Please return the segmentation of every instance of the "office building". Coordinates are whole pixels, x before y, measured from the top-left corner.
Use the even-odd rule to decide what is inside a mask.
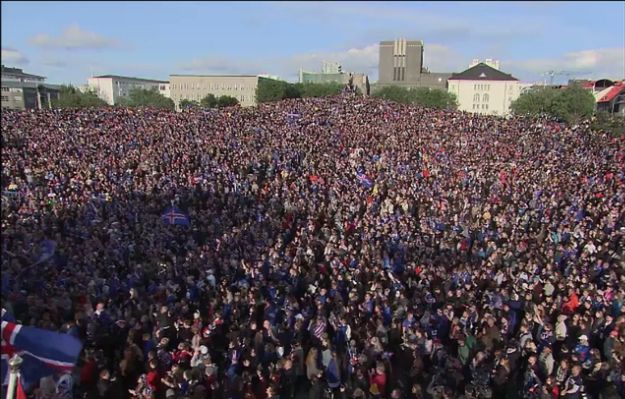
[[[299,83],[313,83],[317,84],[330,83],[339,83],[347,86],[350,82],[361,91],[360,92],[368,96],[370,88],[368,76],[362,73],[344,73],[341,65],[337,63],[324,62],[322,66],[321,72],[307,72],[300,68],[299,75]]]
[[[459,110],[468,112],[503,116],[509,113],[511,103],[518,98],[522,91],[522,86],[516,78],[482,62],[480,62],[460,73],[452,75],[448,80],[449,84],[448,91],[456,96],[459,104]],[[498,65],[498,63],[491,62],[490,65]]]
[[[118,103],[120,98],[127,98],[132,90],[136,89],[153,90],[157,91],[167,97],[169,96],[169,82],[165,81],[113,75],[104,75],[88,78],[88,89],[94,91],[96,95],[110,105],[114,105]]]
[[[176,109],[180,109],[179,105],[182,100],[187,100],[200,102],[206,95],[211,94],[217,97],[226,95],[236,98],[242,106],[252,106],[256,104],[256,89],[258,85],[259,76],[255,75],[170,75],[170,86],[171,98],[176,105]]]
[[[449,73],[434,73],[429,71],[423,66],[424,45],[423,41],[415,40],[398,39],[393,41],[381,41],[379,49],[379,77],[375,87],[394,86],[399,86],[409,88],[424,87],[431,88],[446,89],[447,79],[452,75]]]
[[[2,64],[1,69],[1,105],[2,109],[12,109],[16,110],[35,109],[51,108],[52,101],[59,98],[60,86],[45,83],[46,77],[25,73],[22,69],[6,67]]]

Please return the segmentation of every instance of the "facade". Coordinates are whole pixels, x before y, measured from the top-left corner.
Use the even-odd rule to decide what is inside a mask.
[[[8,68],[3,65],[1,71],[1,105],[2,109],[12,109],[16,110],[35,109],[51,108],[52,101],[59,98],[60,86],[47,84],[45,82],[45,77],[24,73],[21,69],[15,68]]]
[[[119,98],[127,98],[133,89],[155,90],[164,95],[169,92],[168,86],[169,82],[165,81],[128,77],[113,75],[102,75],[93,77],[88,79],[88,88],[96,93],[96,95],[110,105],[114,105],[119,102]]]
[[[325,62],[323,64],[321,73],[315,72],[307,72],[300,68],[299,77],[299,83],[314,83],[318,84],[329,83],[339,83],[344,85],[348,85],[351,79],[352,84],[356,87],[365,95],[369,95],[369,91],[370,87],[369,83],[368,76],[362,73],[344,73],[340,64]]]
[[[410,88],[422,87],[442,89],[446,89],[447,85],[447,79],[452,75],[449,73],[433,73],[424,68],[423,63],[424,45],[422,41],[408,41],[405,39],[398,39],[394,41],[381,41],[379,49],[379,76],[376,87],[393,86],[400,86]]]
[[[225,95],[236,98],[242,106],[252,106],[256,105],[256,89],[258,85],[259,77],[255,75],[170,75],[170,86],[171,98],[176,105],[176,109],[180,109],[179,105],[181,100],[200,101],[208,94],[212,94],[218,97]]]
[[[511,103],[518,98],[522,91],[522,87],[517,79],[494,68],[484,63],[480,63],[460,73],[452,75],[448,80],[449,84],[448,91],[456,96],[459,104],[459,110],[468,112],[503,116],[509,113]]]

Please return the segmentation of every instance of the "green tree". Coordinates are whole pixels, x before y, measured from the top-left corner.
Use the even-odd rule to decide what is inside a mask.
[[[218,104],[219,108],[234,106],[239,104],[239,102],[235,97],[224,95],[225,96],[220,96],[218,99]]]
[[[258,85],[256,91],[256,99],[258,103],[269,102],[274,101],[278,101],[286,98],[287,82],[272,79],[264,78],[259,78]]]
[[[444,109],[457,109],[457,101],[455,95],[439,89],[419,88],[412,88],[412,89],[395,86],[387,86],[375,90],[372,96],[403,104],[409,104],[418,105],[429,108]]]
[[[52,101],[52,108],[83,108],[106,107],[107,103],[98,97],[95,92],[91,91],[82,92],[70,85],[64,85],[60,87],[59,98]]]
[[[538,87],[527,91],[520,95],[511,105],[511,111],[517,115],[538,115],[550,113],[553,109],[553,104],[558,93],[555,89],[547,87]]]
[[[184,99],[180,101],[180,108],[186,109],[187,108],[196,108],[200,106],[200,104],[196,101],[185,99]]]
[[[218,101],[214,94],[209,93],[200,101],[200,105],[205,108],[216,108],[218,105]]]
[[[621,116],[603,111],[599,111],[592,119],[591,124],[591,129],[598,132],[606,132],[612,135],[617,136],[621,136],[625,135],[625,118]]]
[[[530,90],[524,93],[515,101],[511,105],[512,112],[517,115],[548,115],[559,119],[571,124],[578,123],[580,120],[589,118],[593,113],[595,105],[594,97],[591,92],[578,85],[571,85],[562,90],[549,87],[538,87]]]
[[[387,86],[376,89],[373,93],[372,97],[380,98],[385,100],[392,101],[403,104],[407,104],[411,103],[410,89],[408,89],[396,86]]]
[[[175,105],[174,101],[169,98],[167,98],[162,95],[155,90],[135,89],[129,93],[128,100],[128,107],[147,107],[162,108],[171,110],[175,109]]]
[[[328,83],[305,83],[301,85],[301,89],[302,97],[323,97],[339,95],[343,89],[344,89],[345,85],[337,82],[330,82]]]

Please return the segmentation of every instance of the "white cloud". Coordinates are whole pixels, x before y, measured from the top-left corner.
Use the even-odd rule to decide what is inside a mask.
[[[69,50],[84,49],[100,49],[118,46],[118,43],[115,39],[107,38],[96,33],[84,30],[77,25],[71,25],[64,30],[59,36],[53,36],[43,33],[38,34],[30,39],[30,43],[36,46],[46,48],[61,48]]]
[[[19,65],[28,64],[29,60],[19,51],[15,49],[9,48],[1,48],[1,55],[2,63],[11,64],[15,64]]]
[[[607,48],[605,49],[595,49],[570,52],[558,57],[513,61],[507,64],[512,68],[527,73],[535,74],[539,75],[551,71],[561,72],[567,74],[572,78],[616,78],[623,79],[625,76],[625,48]]]

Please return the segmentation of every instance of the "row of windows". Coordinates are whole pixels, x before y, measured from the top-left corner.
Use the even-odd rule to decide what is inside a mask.
[[[490,89],[490,84],[474,84],[474,90],[487,91],[491,90]]]
[[[405,79],[405,72],[406,68],[404,67],[393,67],[394,71],[393,80],[396,81],[404,81]]]
[[[180,101],[184,99],[185,99],[193,101],[200,101],[206,96],[197,94],[195,97],[191,96],[180,96],[182,97],[174,96],[171,98],[174,100]],[[250,96],[240,95],[239,96],[233,95],[230,96],[237,98],[241,103],[247,101],[252,101],[254,97]],[[219,94],[214,96],[219,97]],[[224,94],[227,95],[231,95],[229,94]]]
[[[480,102],[480,94],[475,92],[473,101],[476,102]],[[483,102],[487,103],[489,100],[489,95],[485,93],[482,97],[482,102]]]
[[[473,110],[477,110],[482,109],[483,110],[488,110],[488,104],[479,104],[473,104]],[[481,105],[481,107],[480,109],[480,105]]]
[[[1,96],[1,101],[9,101],[9,100],[8,96]]]
[[[8,92],[11,90],[7,87],[2,87],[2,92]]]
[[[214,83],[206,84],[202,85],[198,83],[182,83],[180,84],[171,84],[171,89],[190,90],[202,90],[200,89],[209,90],[238,90],[242,91],[247,90],[252,90],[256,88],[247,86],[240,84],[230,84],[218,83]]]

